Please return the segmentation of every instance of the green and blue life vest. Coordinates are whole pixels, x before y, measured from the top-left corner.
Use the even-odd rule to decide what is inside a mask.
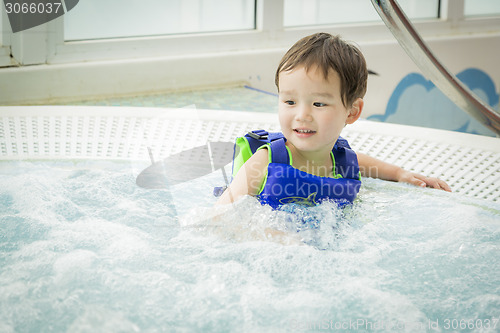
[[[353,202],[361,185],[357,156],[345,139],[339,137],[334,146],[331,153],[334,169],[334,177],[322,177],[313,175],[292,167],[292,160],[290,151],[286,146],[286,140],[281,132],[269,133],[263,130],[256,130],[236,139],[232,174],[233,178],[245,162],[259,149],[267,147],[269,154],[269,162],[266,179],[257,197],[262,204],[266,204],[276,209],[286,204],[298,204],[308,206],[314,206],[325,200],[335,201],[341,206]],[[213,192],[219,195],[223,192],[219,189],[219,193]]]

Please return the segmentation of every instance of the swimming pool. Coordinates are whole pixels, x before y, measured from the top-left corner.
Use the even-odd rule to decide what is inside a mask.
[[[126,118],[129,109],[114,110],[116,118],[100,123],[109,115],[101,109],[80,109],[72,116],[66,111],[43,108],[11,109],[12,115],[3,112],[3,132],[0,184],[0,232],[2,236],[0,262],[0,331],[86,331],[100,329],[107,331],[309,331],[313,330],[388,331],[457,331],[464,324],[476,331],[498,332],[500,312],[500,205],[486,185],[481,191],[447,193],[365,178],[359,197],[353,206],[341,211],[328,203],[298,213],[319,216],[322,221],[320,231],[302,230],[298,235],[315,239],[314,245],[286,246],[265,239],[265,225],[286,229],[294,228],[294,215],[267,210],[249,197],[215,223],[206,218],[215,199],[210,194],[211,188],[224,182],[220,171],[161,190],[148,190],[135,186],[136,173],[149,164],[146,146],[150,146],[158,158],[198,145],[205,140],[229,140],[233,132],[244,131],[245,113],[227,123],[217,121],[218,114],[176,111],[174,124],[144,121],[136,115]],[[378,142],[395,141],[411,152],[411,144],[393,131],[390,140],[380,134]],[[251,117],[250,126],[272,126],[266,119]],[[474,154],[498,162],[498,152]],[[349,133],[356,143],[365,134],[354,131]],[[189,137],[191,125],[204,138]],[[490,177],[498,175],[496,165],[489,163]],[[378,153],[391,156],[389,143]],[[412,158],[401,153],[401,157],[420,168]],[[446,151],[462,151],[448,144]],[[160,144],[168,134],[167,149]],[[373,141],[365,140],[360,146],[367,147]],[[177,140],[182,132],[190,139]],[[24,118],[24,124],[14,121],[15,117]],[[474,197],[474,193],[483,193],[485,198]],[[427,155],[441,155],[430,149]],[[473,161],[474,168],[485,163]],[[454,181],[460,187],[461,177]],[[461,174],[466,163],[456,173]]]

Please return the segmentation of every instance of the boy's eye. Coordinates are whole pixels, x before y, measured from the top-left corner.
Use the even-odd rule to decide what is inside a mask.
[[[316,107],[323,107],[327,105],[324,103],[316,102],[312,104]]]
[[[295,105],[295,102],[291,100],[287,100],[286,102],[285,100],[285,104],[291,105]]]

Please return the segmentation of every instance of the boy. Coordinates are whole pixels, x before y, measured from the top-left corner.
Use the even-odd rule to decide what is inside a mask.
[[[303,38],[290,48],[281,60],[276,73],[275,81],[279,94],[279,120],[281,129],[286,140],[282,140],[288,156],[285,162],[276,163],[272,160],[273,150],[270,145],[264,146],[253,154],[240,169],[229,187],[222,195],[217,204],[225,204],[233,202],[245,195],[259,196],[260,201],[275,207],[288,201],[283,199],[300,198],[299,202],[315,204],[326,199],[340,200],[347,197],[349,202],[355,197],[359,188],[358,179],[344,179],[337,171],[335,158],[332,152],[342,129],[345,125],[354,123],[360,116],[364,105],[363,98],[366,91],[368,73],[364,57],[356,47],[347,43],[338,37],[325,33],[318,33]],[[355,170],[359,170],[362,176],[409,183],[414,185],[452,191],[444,181],[410,172],[358,152],[354,158]],[[293,196],[293,192],[304,188],[303,181],[310,187],[320,191]],[[281,191],[271,188],[272,179],[281,177],[287,180],[274,182],[281,187]],[[295,179],[300,179],[300,183],[293,184]],[[284,197],[282,192],[287,192],[288,197]],[[274,165],[281,167],[275,171]]]

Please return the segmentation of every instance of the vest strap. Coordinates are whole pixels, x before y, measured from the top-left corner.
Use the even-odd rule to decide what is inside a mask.
[[[284,137],[282,133],[280,132],[271,132],[269,133],[268,134],[268,141],[271,142],[280,139],[284,139]]]
[[[358,179],[359,177],[359,167],[356,153],[350,148],[346,140],[340,137],[339,138],[332,151],[335,159],[335,169],[336,174],[340,174],[343,178]]]
[[[290,164],[289,156],[286,147],[284,138],[280,138],[282,139],[275,140],[270,142],[271,156],[271,162],[273,163]]]

